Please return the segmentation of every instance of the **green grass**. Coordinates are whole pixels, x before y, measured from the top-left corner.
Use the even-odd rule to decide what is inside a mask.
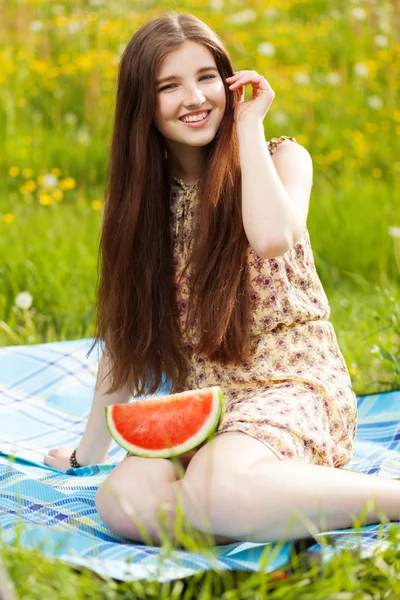
[[[307,555],[301,549],[293,553],[286,569],[290,577],[282,577],[282,571],[269,574],[258,572],[213,570],[169,582],[148,581],[122,582],[100,576],[85,568],[70,567],[65,563],[44,557],[40,552],[27,550],[17,543],[5,547],[2,552],[3,561],[11,579],[15,582],[19,598],[26,600],[35,600],[45,598],[54,598],[58,600],[101,600],[150,599],[209,600],[213,599],[240,600],[269,598],[276,600],[280,598],[302,600],[351,600],[356,599],[365,600],[387,598],[395,600],[400,594],[400,580],[398,576],[400,565],[400,553],[398,549],[400,542],[400,533],[397,525],[393,524],[389,527],[385,540],[389,543],[385,550],[374,550],[370,556],[362,558],[359,548],[345,549],[324,563],[318,557]],[[324,541],[323,546],[327,545],[330,541]],[[269,561],[266,555],[264,565]]]
[[[177,8],[205,19],[225,41],[237,70],[250,68],[266,76],[277,95],[265,120],[266,139],[282,135],[293,136],[310,151],[315,168],[308,223],[317,269],[331,305],[331,319],[357,395],[400,388],[400,241],[388,228],[400,227],[398,208],[400,170],[399,49],[394,0],[361,4],[365,20],[352,3],[338,0],[333,10],[330,0],[270,0],[267,6],[256,2],[245,5],[255,10],[255,19],[236,24],[229,20],[244,8],[231,0],[213,8],[206,0],[198,0],[195,7],[182,1]],[[165,1],[143,3],[75,0],[52,3],[47,0],[18,0],[5,4],[0,23],[0,129],[3,150],[0,161],[0,346],[50,342],[91,337],[102,202],[114,102],[116,69],[123,47],[144,19],[173,6]],[[389,548],[363,560],[356,551],[343,551],[326,565],[309,564],[304,556],[294,557],[291,579],[272,583],[267,575],[239,571],[211,572],[165,584],[146,582],[117,583],[26,550],[18,542],[2,547],[2,557],[22,599],[53,599],[194,598],[255,599],[259,598],[365,600],[399,597],[399,529],[395,525],[389,536]],[[15,305],[16,295],[25,290],[33,296],[32,307],[24,310]],[[56,187],[45,186],[39,177],[52,172],[57,175]],[[276,52],[268,57],[259,49],[268,40]]]

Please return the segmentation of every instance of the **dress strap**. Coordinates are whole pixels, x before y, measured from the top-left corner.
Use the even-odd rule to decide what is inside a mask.
[[[297,143],[296,139],[294,137],[284,136],[280,136],[279,138],[273,137],[268,143],[268,148],[270,152],[271,155],[275,152],[279,144],[283,142],[285,140],[289,140],[295,143]]]

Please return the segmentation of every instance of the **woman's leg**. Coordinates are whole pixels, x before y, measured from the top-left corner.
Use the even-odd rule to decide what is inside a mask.
[[[100,487],[96,495],[96,507],[102,519],[108,528],[114,533],[138,542],[148,544],[161,544],[159,514],[160,508],[164,507],[164,515],[165,529],[170,540],[176,543],[174,530],[177,506],[177,499],[171,483],[179,479],[180,475],[178,468],[170,459],[153,459],[131,456],[126,458],[114,468],[110,475]],[[178,457],[183,467],[181,475],[188,465],[192,453],[187,453]],[[215,544],[225,544],[235,541],[223,536],[215,536]]]
[[[276,541],[281,539],[294,540],[306,537],[325,530],[352,527],[369,501],[376,502],[377,508],[370,507],[362,524],[380,523],[382,511],[389,521],[400,521],[400,482],[348,470],[289,460],[281,461],[257,440],[245,434],[237,432],[222,434],[198,451],[189,465],[184,478],[169,485],[183,492],[184,513],[195,529],[247,541],[261,542]],[[303,523],[299,520],[300,515],[306,518]],[[189,495],[187,489],[194,490]]]

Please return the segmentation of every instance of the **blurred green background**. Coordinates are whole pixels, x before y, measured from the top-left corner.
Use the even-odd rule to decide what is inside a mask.
[[[134,2],[103,0],[52,2],[47,0],[3,1],[0,5],[0,126],[2,145],[0,156],[0,345],[18,345],[88,337],[93,334],[94,296],[97,273],[97,253],[116,89],[117,68],[124,47],[141,24],[169,9],[191,13],[206,21],[222,38],[232,58],[235,70],[253,69],[266,77],[277,95],[264,121],[266,140],[283,135],[293,136],[310,151],[315,169],[308,224],[317,269],[331,304],[331,318],[357,394],[400,387],[400,206],[399,195],[400,155],[400,3],[396,0],[363,1],[278,0],[246,2],[215,0],[188,2]]]

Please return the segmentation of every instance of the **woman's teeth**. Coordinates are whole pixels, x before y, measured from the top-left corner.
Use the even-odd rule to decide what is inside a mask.
[[[202,114],[190,117],[182,118],[181,120],[185,122],[195,122],[203,120],[208,116],[209,112],[204,112]]]

